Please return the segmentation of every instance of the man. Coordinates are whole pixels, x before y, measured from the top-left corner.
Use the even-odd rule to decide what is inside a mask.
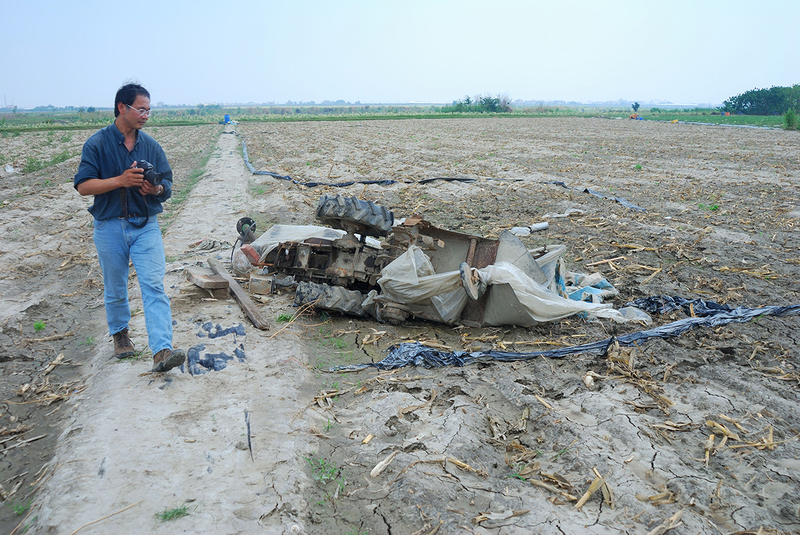
[[[113,337],[116,358],[132,357],[135,350],[128,333],[128,323],[131,317],[128,296],[129,261],[133,263],[141,289],[149,346],[153,354],[154,365],[151,371],[164,372],[182,364],[186,353],[172,347],[172,323],[170,302],[163,285],[165,270],[165,253],[156,214],[163,212],[162,203],[171,197],[172,189],[172,172],[162,148],[153,138],[141,131],[150,114],[150,94],[139,84],[126,84],[119,89],[115,99],[115,122],[93,134],[85,143],[78,171],[74,178],[74,187],[82,196],[93,195],[95,200],[89,209],[94,218],[94,240],[103,275],[105,307],[109,332]],[[161,175],[161,182],[156,185],[144,179],[144,173],[140,165],[143,161],[150,162]]]

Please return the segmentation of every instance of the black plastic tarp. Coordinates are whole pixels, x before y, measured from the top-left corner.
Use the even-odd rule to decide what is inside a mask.
[[[380,370],[390,370],[412,365],[433,368],[448,366],[463,366],[484,362],[498,361],[505,362],[528,360],[541,357],[558,358],[573,354],[585,353],[603,355],[615,341],[622,346],[638,345],[650,339],[676,337],[690,330],[701,327],[716,327],[732,323],[743,323],[765,316],[800,315],[800,304],[785,306],[769,306],[757,308],[740,307],[732,308],[709,301],[684,299],[679,297],[659,296],[637,300],[631,304],[645,310],[662,313],[680,308],[693,311],[696,315],[654,328],[580,345],[540,352],[511,352],[490,350],[470,352],[460,351],[450,352],[438,350],[416,342],[396,345],[390,348],[388,356],[383,361],[331,368],[332,372],[357,371],[369,368],[376,368]]]

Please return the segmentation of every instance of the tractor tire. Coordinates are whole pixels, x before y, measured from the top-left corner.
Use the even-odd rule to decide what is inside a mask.
[[[401,324],[407,320],[411,314],[410,309],[403,305],[395,303],[385,303],[382,307],[378,309],[378,317],[379,321],[385,322],[390,324],[397,325]]]
[[[359,292],[342,287],[303,281],[299,283],[297,287],[294,302],[296,306],[311,304],[317,308],[366,318],[367,314],[361,306],[365,296]]]
[[[375,237],[385,236],[392,227],[394,221],[393,212],[370,201],[366,201],[353,197],[346,197],[338,195],[325,195],[320,198],[316,210],[316,218],[320,221],[333,227],[347,230],[342,222],[354,223],[360,226],[363,234]]]

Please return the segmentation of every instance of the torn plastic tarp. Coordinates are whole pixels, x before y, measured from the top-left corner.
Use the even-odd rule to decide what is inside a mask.
[[[302,242],[312,238],[328,240],[332,241],[341,238],[346,235],[346,231],[332,228],[310,225],[274,225],[265,232],[254,241],[251,245],[260,255],[260,262],[263,262],[267,254],[284,242]],[[380,241],[368,236],[365,239],[367,244],[375,248],[381,248]],[[360,238],[360,235],[355,235]]]
[[[692,329],[700,327],[715,327],[733,323],[743,323],[765,316],[779,316],[800,315],[800,304],[785,306],[769,306],[758,308],[739,307],[734,309],[725,310],[724,306],[711,302],[704,302],[704,304],[714,303],[702,310],[706,316],[685,318],[662,326],[617,337],[613,337],[590,343],[547,351],[522,353],[497,351],[492,350],[471,352],[459,351],[454,352],[440,351],[416,342],[401,344],[390,348],[388,357],[376,363],[367,363],[331,368],[330,371],[341,372],[358,371],[368,368],[376,368],[380,370],[390,370],[411,365],[432,368],[448,366],[464,366],[483,362],[498,361],[507,362],[528,360],[541,357],[558,358],[573,354],[586,353],[601,355],[605,354],[612,343],[617,342],[623,346],[636,345],[653,338],[666,338],[678,336]],[[683,300],[687,305],[690,301],[675,297],[652,297],[645,301]]]
[[[588,275],[583,274],[569,273],[566,279],[567,284],[564,288],[565,296],[571,299],[581,301],[601,302],[604,299],[615,297],[620,293],[599,273],[595,273]]]
[[[628,304],[637,307],[650,313],[665,314],[681,309],[686,313],[691,315],[704,317],[722,312],[727,312],[733,310],[730,306],[700,299],[694,299],[690,300],[676,296],[653,296],[645,298],[640,298]]]
[[[598,197],[615,201],[627,208],[642,211],[646,211],[646,209],[632,203],[621,197],[611,196],[606,195],[598,191],[587,188],[582,189],[569,187],[563,181],[549,181],[545,184],[552,184],[561,186],[564,188],[591,194]]]
[[[436,273],[427,255],[418,246],[412,245],[409,249],[381,270],[381,277],[378,281],[385,299],[408,306],[414,312],[416,306],[432,305],[444,322],[452,324],[458,320],[468,300],[461,284],[461,275],[458,270],[441,273]],[[624,322],[630,320],[608,304],[572,300],[565,298],[550,290],[547,284],[542,284],[534,280],[521,268],[509,262],[500,261],[476,271],[487,288],[496,285],[508,285],[521,306],[520,312],[529,317],[514,324],[527,325],[556,321],[577,314],[584,314]],[[502,306],[511,306],[506,301]]]

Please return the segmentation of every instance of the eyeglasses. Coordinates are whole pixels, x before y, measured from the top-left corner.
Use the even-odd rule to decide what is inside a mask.
[[[152,112],[152,111],[147,109],[141,108],[138,109],[126,104],[125,104],[127,107],[136,112],[141,116],[150,116]]]

